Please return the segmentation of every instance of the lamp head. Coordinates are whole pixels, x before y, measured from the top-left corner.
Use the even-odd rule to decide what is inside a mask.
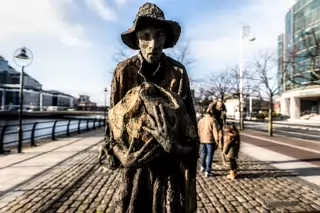
[[[15,56],[16,58],[25,60],[29,60],[31,58],[27,55],[27,51],[25,47],[23,47],[22,49],[21,47],[20,53]]]
[[[14,56],[13,59],[16,64],[23,67],[28,66],[32,63],[33,59],[33,54],[28,48],[24,47],[17,49],[13,55]]]

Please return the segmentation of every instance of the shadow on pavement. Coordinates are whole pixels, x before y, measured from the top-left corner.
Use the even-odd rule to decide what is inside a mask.
[[[272,164],[285,163],[298,162],[302,162],[300,161],[305,162],[309,162],[320,161],[320,158],[309,158],[305,159],[294,160],[280,161],[271,161],[267,163]]]
[[[283,177],[308,176],[320,176],[320,168],[314,168],[311,167],[307,168],[287,169],[286,170],[268,169],[243,169],[239,170],[239,178],[257,178],[276,177]]]

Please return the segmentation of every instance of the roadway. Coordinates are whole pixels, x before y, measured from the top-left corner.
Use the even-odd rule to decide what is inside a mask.
[[[319,131],[315,130],[317,128],[310,128],[313,130],[302,129],[294,127],[289,127],[274,125],[274,134],[283,136],[309,140],[316,141],[320,143],[320,128],[319,126]],[[245,128],[247,129],[254,130],[267,133],[268,131],[268,124],[266,123],[257,123],[259,122],[253,123],[246,123],[245,121]]]

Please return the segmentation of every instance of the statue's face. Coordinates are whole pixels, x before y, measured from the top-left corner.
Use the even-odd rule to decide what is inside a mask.
[[[166,38],[165,31],[161,28],[149,27],[140,30],[136,33],[138,45],[142,54],[142,55],[147,62],[152,64],[153,63],[158,62],[162,54]]]

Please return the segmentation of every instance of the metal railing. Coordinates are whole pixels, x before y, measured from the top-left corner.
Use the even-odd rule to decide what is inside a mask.
[[[23,136],[22,139],[23,144],[29,144],[32,146],[36,146],[36,141],[47,139],[56,140],[56,136],[69,136],[75,132],[80,133],[84,131],[94,130],[98,128],[104,127],[105,123],[104,119],[100,118],[87,118],[83,119],[59,120],[24,123],[22,127]],[[0,154],[4,153],[6,147],[10,147],[18,145],[18,124],[14,124],[12,125],[6,125],[0,126]]]

